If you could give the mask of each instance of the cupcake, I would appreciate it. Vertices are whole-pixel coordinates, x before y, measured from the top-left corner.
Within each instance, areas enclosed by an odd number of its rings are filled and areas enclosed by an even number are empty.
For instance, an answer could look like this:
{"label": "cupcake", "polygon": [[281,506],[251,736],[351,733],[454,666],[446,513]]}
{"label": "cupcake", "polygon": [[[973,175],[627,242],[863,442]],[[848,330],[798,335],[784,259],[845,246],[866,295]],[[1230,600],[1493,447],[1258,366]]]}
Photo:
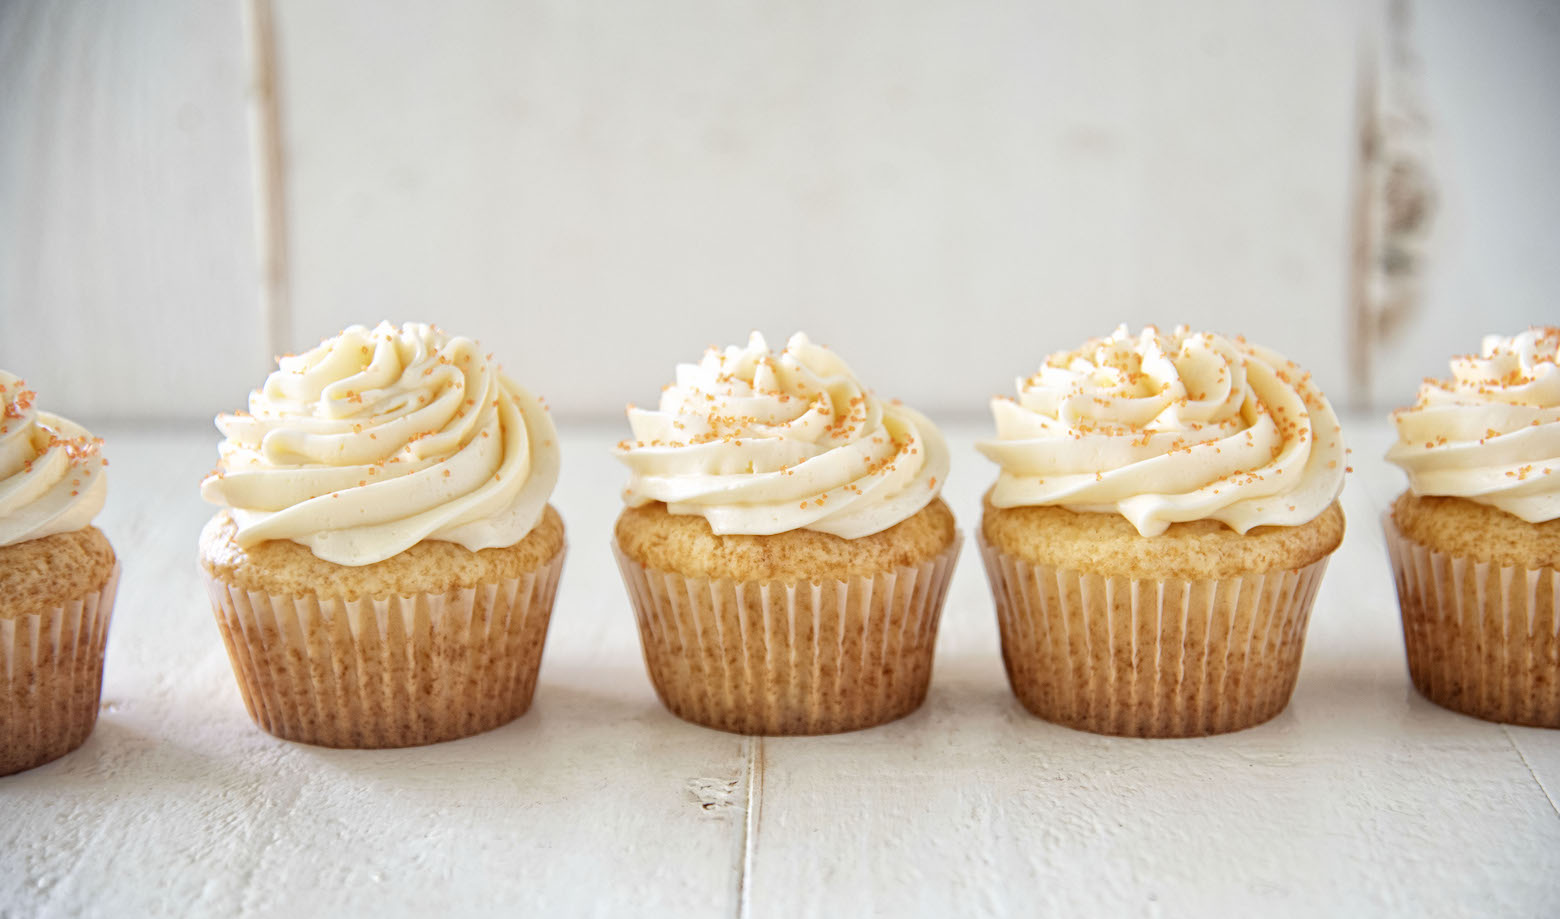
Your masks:
{"label": "cupcake", "polygon": [[1045,720],[1097,733],[1147,737],[1197,736],[1240,730],[1276,716],[1288,702],[1298,673],[1309,612],[1328,557],[1342,541],[1345,520],[1338,504],[1347,456],[1334,410],[1306,373],[1266,347],[1180,328],[1166,334],[1151,326],[1135,337],[1122,326],[1112,335],[1048,357],[1036,375],[1017,381],[1018,398],[993,401],[997,438],[977,445],[1002,471],[986,495],[979,543],[993,592],[1009,681],[1021,704]]}
{"label": "cupcake", "polygon": [[864,728],[902,717],[920,706],[929,684],[937,624],[960,543],[953,516],[938,495],[950,462],[942,435],[923,415],[896,402],[883,402],[863,386],[839,357],[797,333],[778,354],[755,332],[745,347],[711,348],[698,364],[679,365],[656,410],[628,409],[632,436],[614,451],[631,471],[615,533],[615,551],[639,624],[647,670],[661,700],[676,716],[711,727],[746,734],[823,734]]}
{"label": "cupcake", "polygon": [[106,461],[99,441],[75,423],[33,408],[35,396],[19,378],[0,370],[0,598],[0,775],[9,775],[53,760],[81,746],[93,729],[98,713],[106,639],[119,572],[115,553],[103,533],[91,524],[106,498]]}
{"label": "cupcake", "polygon": [[1383,521],[1400,603],[1410,677],[1421,695],[1444,707],[1492,721],[1560,728],[1560,510],[1560,327],[1533,328],[1514,337],[1487,336],[1480,353],[1452,359],[1450,380],[1425,380],[1414,406],[1393,413],[1398,439],[1385,458],[1406,470],[1410,487],[1396,499]]}
{"label": "cupcake", "polygon": [[423,324],[381,325],[372,330],[354,326],[303,355],[286,357],[249,400],[249,409],[216,419],[223,436],[218,468],[202,482],[202,496],[222,508],[201,533],[199,558],[217,619],[249,714],[261,728],[284,739],[337,747],[376,748],[426,744],[483,732],[516,718],[529,708],[564,554],[564,524],[547,501],[560,471],[556,433],[542,401],[510,380],[472,341]]}

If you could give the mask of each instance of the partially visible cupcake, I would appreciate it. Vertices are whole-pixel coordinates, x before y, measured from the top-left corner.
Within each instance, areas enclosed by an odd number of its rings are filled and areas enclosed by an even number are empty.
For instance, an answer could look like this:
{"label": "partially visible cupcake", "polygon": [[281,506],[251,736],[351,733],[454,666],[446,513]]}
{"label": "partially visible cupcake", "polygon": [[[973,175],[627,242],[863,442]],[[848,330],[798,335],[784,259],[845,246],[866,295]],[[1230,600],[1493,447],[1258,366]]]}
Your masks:
{"label": "partially visible cupcake", "polygon": [[1399,596],[1410,675],[1415,687],[1427,698],[1444,707],[1493,721],[1560,728],[1560,445],[1560,328],[1543,326],[1512,337],[1486,336],[1480,354],[1453,358],[1450,380],[1425,380],[1415,405],[1392,414],[1399,438],[1386,457],[1407,472],[1410,484],[1383,519]]}
{"label": "partially visible cupcake", "polygon": [[938,496],[950,461],[936,426],[911,408],[876,398],[837,356],[797,333],[778,354],[755,332],[746,346],[707,351],[700,363],[679,365],[656,410],[628,409],[633,436],[615,451],[631,472],[613,544],[640,626],[647,669],[660,698],[675,715],[700,724],[746,734],[821,734],[869,727],[903,716],[921,705],[929,684],[938,620],[960,544],[952,514]]}
{"label": "partially visible cupcake", "polygon": [[993,400],[997,438],[977,446],[1002,469],[985,502],[980,542],[997,609],[1005,666],[1015,695],[1031,712],[1049,721],[1098,733],[1151,737],[1206,735],[1243,729],[1276,716],[1288,702],[1298,673],[1310,609],[1329,555],[1341,542],[1345,523],[1339,504],[1347,456],[1335,413],[1308,374],[1276,353],[1243,340],[1178,328],[1166,335],[1151,326],[1135,337],[1122,327],[1110,336],[1049,356],[1035,375],[1018,381],[1018,397]]}
{"label": "partially visible cupcake", "polygon": [[523,714],[530,705],[565,549],[563,523],[547,502],[560,469],[556,432],[542,401],[507,378],[474,342],[425,324],[381,325],[371,330],[356,325],[300,356],[288,356],[249,399],[249,411],[219,416],[216,424],[224,435],[218,467],[202,484],[203,498],[222,507],[201,533],[200,560],[217,619],[249,713],[263,729],[287,739],[335,747],[398,747],[453,739],[497,727]]}
{"label": "partially visible cupcake", "polygon": [[0,562],[0,775],[8,775],[51,761],[81,746],[93,729],[98,713],[106,640],[119,573],[116,556],[106,537],[91,522],[104,505],[107,482],[101,441],[71,421],[33,408],[35,395],[18,377],[0,370]]}

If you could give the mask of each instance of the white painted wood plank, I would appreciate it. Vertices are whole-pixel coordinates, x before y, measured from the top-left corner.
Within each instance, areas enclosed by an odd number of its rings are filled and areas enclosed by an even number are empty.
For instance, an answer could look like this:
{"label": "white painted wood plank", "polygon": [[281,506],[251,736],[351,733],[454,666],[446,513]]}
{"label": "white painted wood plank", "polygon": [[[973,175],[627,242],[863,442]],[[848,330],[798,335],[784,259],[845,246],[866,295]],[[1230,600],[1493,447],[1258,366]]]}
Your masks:
{"label": "white painted wood plank", "polygon": [[300,347],[351,322],[426,317],[485,341],[565,414],[614,412],[625,400],[656,392],[674,358],[694,358],[705,343],[741,340],[753,327],[782,338],[798,326],[834,346],[883,392],[932,410],[973,412],[1046,353],[1126,322],[1192,323],[1279,343],[1331,390],[1342,390],[1350,155],[1358,26],[1354,4],[1338,1],[1260,7],[1210,0],[1170,7],[1140,0],[1085,4],[1035,2],[736,5],[466,2],[439,4],[279,0],[277,11],[295,334]]}
{"label": "white painted wood plank", "polygon": [[0,4],[0,365],[27,378],[51,409],[79,417],[205,417],[240,400],[268,362],[257,293],[245,100],[246,81],[238,3],[19,1]]}
{"label": "white painted wood plank", "polygon": [[[979,565],[966,558],[952,588],[931,694],[924,710],[898,723],[851,736],[764,740],[763,804],[749,881],[754,916],[933,915],[1547,915],[1560,889],[1560,819],[1500,726],[1444,711],[1417,697],[1407,680],[1397,608],[1371,495],[1392,491],[1396,472],[1378,459],[1388,437],[1382,419],[1350,419],[1357,469],[1344,494],[1349,533],[1332,563],[1314,610],[1305,662],[1292,706],[1271,723],[1245,732],[1209,739],[1153,741],[1100,737],[1047,724],[1026,714],[1005,685],[989,594]],[[968,533],[976,524],[977,498],[991,477],[960,436],[948,494]]]}
{"label": "white painted wood plank", "polygon": [[200,502],[195,483],[215,457],[215,432],[157,436],[104,430],[112,463],[110,501],[100,521],[121,555],[125,571],[109,644],[102,717],[85,747],[64,759],[0,782],[0,915],[58,916],[595,915],[731,916],[745,796],[744,739],[680,723],[658,704],[644,674],[632,617],[606,550],[608,527],[617,510],[616,463],[605,453],[606,431],[562,439],[568,463],[557,495],[572,543],[532,712],[506,727],[463,741],[397,751],[339,751],[281,742],[258,731],[246,716],[197,574],[194,540],[211,509]]}

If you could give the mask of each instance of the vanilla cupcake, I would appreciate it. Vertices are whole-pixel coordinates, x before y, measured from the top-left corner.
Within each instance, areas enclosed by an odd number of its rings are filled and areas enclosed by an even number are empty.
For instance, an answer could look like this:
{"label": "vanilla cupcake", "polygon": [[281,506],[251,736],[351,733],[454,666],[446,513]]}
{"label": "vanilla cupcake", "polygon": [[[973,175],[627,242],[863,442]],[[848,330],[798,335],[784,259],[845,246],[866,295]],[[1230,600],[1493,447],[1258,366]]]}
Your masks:
{"label": "vanilla cupcake", "polygon": [[302,355],[285,357],[242,411],[216,419],[223,436],[218,467],[202,484],[203,498],[222,507],[201,533],[200,560],[216,615],[248,712],[260,727],[284,739],[338,747],[398,747],[444,741],[497,727],[525,713],[531,701],[565,549],[563,522],[547,503],[560,469],[555,429],[541,400],[507,378],[474,342],[419,323],[351,328]]}
{"label": "vanilla cupcake", "polygon": [[680,718],[724,730],[752,734],[821,734],[869,727],[903,716],[921,705],[929,682],[938,620],[960,543],[952,515],[938,496],[948,470],[948,452],[940,433],[924,416],[905,406],[875,398],[835,354],[798,334],[777,354],[754,332],[747,346],[708,350],[700,363],[679,365],[656,410],[628,409],[633,435],[615,450],[631,472],[614,546],[638,620],[648,672],[662,702]]}
{"label": "vanilla cupcake", "polygon": [[1019,701],[1041,718],[1085,731],[1146,737],[1195,736],[1239,730],[1272,718],[1286,706],[1298,672],[1309,613],[1327,558],[1341,542],[1345,523],[1339,506],[1346,456],[1335,412],[1304,371],[1267,348],[1179,327],[1167,335],[1150,326],[1134,337],[1123,326],[1110,336],[1048,357],[1036,375],[1017,381],[1018,397],[993,400],[997,439],[977,445],[1002,471],[986,497],[980,543],[998,614],[1006,672]]}
{"label": "vanilla cupcake", "polygon": [[98,714],[105,645],[119,571],[113,547],[92,522],[104,505],[107,482],[100,441],[69,420],[34,409],[35,394],[19,378],[0,370],[0,582],[0,775],[8,775],[51,761],[79,747],[92,731]]}
{"label": "vanilla cupcake", "polygon": [[1426,380],[1413,407],[1393,413],[1398,439],[1385,458],[1406,470],[1410,484],[1383,519],[1399,597],[1410,678],[1427,699],[1447,708],[1493,721],[1560,728],[1560,509],[1560,327],[1534,328],[1513,337],[1487,336],[1480,354],[1453,358],[1449,380]]}

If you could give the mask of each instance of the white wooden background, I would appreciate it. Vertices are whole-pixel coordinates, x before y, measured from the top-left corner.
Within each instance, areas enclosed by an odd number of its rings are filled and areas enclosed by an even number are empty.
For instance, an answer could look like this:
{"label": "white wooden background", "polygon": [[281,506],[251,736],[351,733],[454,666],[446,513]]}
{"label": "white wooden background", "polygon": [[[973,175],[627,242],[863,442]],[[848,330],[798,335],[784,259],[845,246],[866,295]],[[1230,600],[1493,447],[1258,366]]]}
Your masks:
{"label": "white wooden background", "polygon": [[[1314,370],[1337,400],[1393,405],[1483,332],[1554,319],[1560,248],[1560,11],[1545,0],[1409,0],[1408,47],[1419,57],[1439,201],[1426,302],[1395,340],[1377,344],[1374,382],[1352,391],[1347,376],[1350,205],[1359,60],[1384,46],[1383,3],[1064,2],[703,4],[685,0],[639,7],[600,2],[369,2],[365,0],[8,0],[0,4],[0,365],[29,377],[53,407],[91,419],[202,419],[239,401],[278,351],[302,347],[350,322],[426,317],[483,339],[566,417],[605,416],[653,395],[675,361],[759,327],[780,339],[798,326],[835,345],[879,388],[941,413],[975,413],[1046,353],[1122,322],[1187,322],[1271,341]],[[281,297],[262,297],[262,241],[280,240]],[[274,90],[274,119],[258,140],[251,130],[257,80]],[[253,23],[267,18],[273,40],[257,42]]]}
{"label": "white wooden background", "polygon": [[[98,729],[80,753],[0,783],[0,916],[510,913],[722,915],[1017,914],[1545,916],[1560,899],[1560,734],[1487,724],[1435,709],[1409,689],[1375,516],[1402,480],[1377,460],[1389,437],[1380,413],[1483,332],[1554,319],[1560,280],[1560,13],[1543,0],[1412,0],[1403,34],[1385,28],[1384,3],[1063,2],[696,4],[346,2],[342,0],[0,0],[0,365],[28,376],[51,406],[94,422],[113,443],[115,490],[101,521],[127,560]],[[616,507],[611,443],[623,401],[651,398],[674,360],[760,327],[778,338],[801,326],[845,353],[876,386],[948,418],[957,463],[947,494],[968,528],[989,473],[971,451],[989,397],[1048,352],[1121,322],[1187,322],[1266,339],[1310,366],[1337,399],[1376,405],[1348,422],[1359,470],[1344,496],[1351,529],[1321,591],[1294,705],[1270,725],[1216,740],[1145,742],[1078,734],[1025,716],[1003,684],[988,593],[970,554],[954,580],[928,705],[895,726],[833,738],[745,740],[679,723],[654,702],[604,540]],[[192,485],[214,456],[210,414],[237,405],[277,352],[382,316],[429,319],[481,337],[558,409],[568,461],[558,493],[573,544],[534,711],[503,731],[409,752],[324,751],[268,739],[245,718],[189,556],[205,508]],[[1348,384],[1351,193],[1360,64],[1398,38],[1418,57],[1439,201],[1425,301],[1394,341],[1372,342],[1375,377],[1359,389]]]}

